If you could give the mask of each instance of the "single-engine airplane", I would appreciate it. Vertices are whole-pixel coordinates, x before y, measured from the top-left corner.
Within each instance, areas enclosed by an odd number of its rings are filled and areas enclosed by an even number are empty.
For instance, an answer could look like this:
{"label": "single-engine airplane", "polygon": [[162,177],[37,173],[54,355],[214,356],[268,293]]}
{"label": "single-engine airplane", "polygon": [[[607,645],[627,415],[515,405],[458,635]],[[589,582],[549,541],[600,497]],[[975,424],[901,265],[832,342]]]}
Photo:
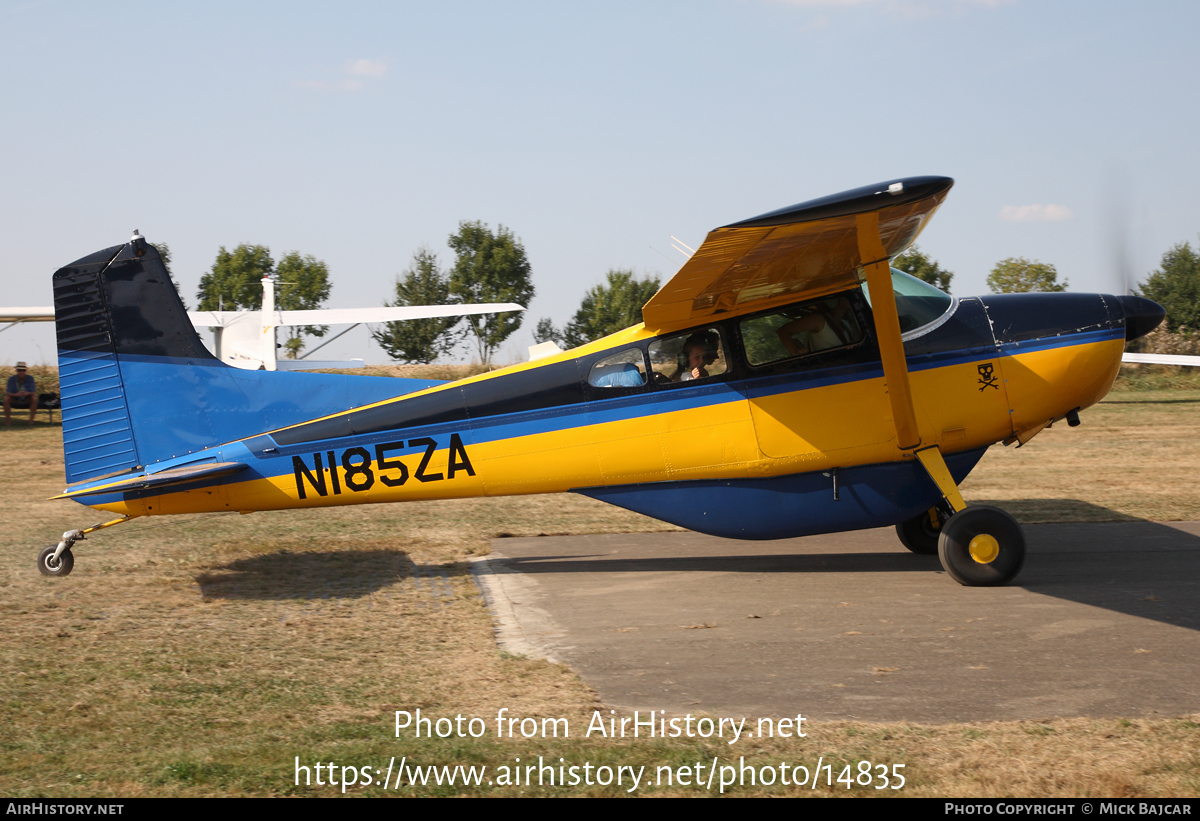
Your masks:
{"label": "single-engine airplane", "polygon": [[137,517],[217,511],[257,511],[350,504],[572,491],[708,534],[745,539],[768,539],[894,525],[902,542],[915,553],[938,553],[945,571],[963,585],[1005,585],[1022,569],[1026,547],[1019,523],[996,507],[966,505],[957,487],[992,443],[1025,443],[1056,420],[1078,425],[1078,413],[1105,396],[1117,375],[1125,342],[1156,328],[1165,312],[1141,297],[1061,293],[954,298],[888,266],[916,238],[954,184],[946,177],[913,177],[847,191],[718,228],[644,307],[643,323],[572,350],[451,383],[335,375],[237,370],[215,359],[201,344],[154,248],[140,237],[81,259],[54,273],[67,490],[60,495],[119,518],[68,533],[38,556],[41,573],[65,576],[73,567],[72,545],[90,533]]}

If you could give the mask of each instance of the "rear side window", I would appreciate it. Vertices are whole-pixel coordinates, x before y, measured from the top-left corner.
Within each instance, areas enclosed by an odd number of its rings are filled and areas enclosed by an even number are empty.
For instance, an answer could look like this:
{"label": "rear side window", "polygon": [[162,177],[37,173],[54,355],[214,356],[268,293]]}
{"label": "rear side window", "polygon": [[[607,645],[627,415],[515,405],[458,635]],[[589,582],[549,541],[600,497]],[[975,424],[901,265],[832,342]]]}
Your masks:
{"label": "rear side window", "polygon": [[588,382],[590,386],[599,388],[640,387],[646,384],[646,373],[645,362],[641,349],[631,348],[617,353],[600,360],[593,365],[589,373]]}

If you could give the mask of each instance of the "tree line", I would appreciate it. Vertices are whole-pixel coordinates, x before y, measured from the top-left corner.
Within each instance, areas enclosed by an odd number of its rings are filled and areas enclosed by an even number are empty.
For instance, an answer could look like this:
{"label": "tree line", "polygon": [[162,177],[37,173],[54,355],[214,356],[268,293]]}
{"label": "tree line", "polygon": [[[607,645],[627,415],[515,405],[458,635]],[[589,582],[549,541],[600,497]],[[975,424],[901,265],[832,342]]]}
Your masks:
{"label": "tree line", "polygon": [[[424,246],[415,253],[411,265],[395,279],[393,300],[384,302],[385,307],[512,302],[525,305],[535,296],[531,268],[521,241],[504,225],[492,232],[485,223],[464,221],[448,241],[456,261],[448,271],[441,268],[435,253]],[[276,285],[276,307],[280,310],[318,310],[330,296],[329,268],[324,261],[293,251],[286,253],[276,262],[266,246],[242,243],[231,251],[222,246],[211,269],[202,276],[197,294],[198,311],[262,309],[262,278],[271,277]],[[395,361],[427,364],[448,353],[467,338],[473,339],[480,361],[487,364],[503,342],[522,325],[519,311],[493,314],[424,319],[385,323],[371,330],[373,337]],[[283,346],[289,358],[295,358],[304,345],[304,336],[324,337],[328,326],[291,327]],[[164,243],[155,244],[170,276],[170,248]]]}
{"label": "tree line", "polygon": [[[1068,286],[1068,281],[1058,282],[1057,269],[1053,265],[1018,257],[1011,257],[997,263],[988,275],[987,282],[991,293],[1064,292]],[[892,267],[918,278],[948,293],[954,273],[944,269],[915,245],[892,260]]]}
{"label": "tree line", "polygon": [[[534,336],[536,342],[554,341],[562,347],[577,347],[642,321],[641,308],[658,290],[660,282],[656,275],[639,279],[633,271],[616,269],[606,272],[605,282],[588,290],[573,318],[560,328],[548,318],[539,320]],[[1167,311],[1168,329],[1173,332],[1181,330],[1200,330],[1200,253],[1193,251],[1188,243],[1182,243],[1164,254],[1161,267],[1152,273],[1136,293],[1160,303]],[[1068,290],[1069,280],[1060,281],[1054,265],[1021,257],[1010,257],[997,263],[988,274],[987,283],[991,293],[1060,292]],[[955,275],[915,245],[892,260],[892,266],[947,292]]]}
{"label": "tree line", "polygon": [[[527,306],[535,295],[531,269],[523,244],[511,231],[502,225],[493,233],[485,223],[463,221],[447,241],[456,258],[449,270],[441,269],[436,253],[424,246],[416,252],[409,267],[398,275],[394,284],[394,299],[384,303],[387,307],[404,306],[511,302]],[[374,338],[395,361],[426,364],[449,353],[465,339],[473,339],[480,362],[487,365],[502,343],[521,326],[523,317],[519,311],[457,317],[423,319],[387,323],[371,332]]]}
{"label": "tree line", "polygon": [[[1171,333],[1195,333],[1200,331],[1200,252],[1185,242],[1175,245],[1164,253],[1160,264],[1133,293],[1159,303],[1166,311],[1167,330]],[[1059,292],[1067,290],[1068,280],[1059,281],[1057,271],[1053,265],[1014,256],[996,263],[986,280],[992,293]],[[952,273],[942,270],[938,264],[914,247],[893,261],[893,266],[948,291]]]}
{"label": "tree line", "polygon": [[[483,222],[463,221],[447,241],[455,262],[443,269],[435,252],[426,246],[416,251],[409,266],[396,276],[388,306],[404,306],[510,302],[528,305],[535,295],[531,268],[522,242],[503,224],[493,231]],[[296,251],[287,252],[276,262],[266,246],[243,244],[229,251],[222,246],[211,269],[203,275],[197,295],[199,310],[258,310],[262,300],[261,278],[268,275],[276,280],[277,307],[282,310],[318,309],[330,295],[329,268],[323,261]],[[521,313],[505,313],[389,322],[372,329],[373,337],[396,362],[427,364],[448,354],[465,341],[472,341],[479,361],[487,365],[501,345],[522,325]],[[609,269],[603,282],[588,289],[573,317],[560,327],[546,316],[538,321],[534,334],[535,342],[552,341],[564,348],[577,347],[641,322],[641,309],[661,286],[658,275],[640,276],[631,269]],[[1163,254],[1162,263],[1135,292],[1162,304],[1167,311],[1167,328],[1172,332],[1200,330],[1200,254],[1184,241]],[[1058,292],[1068,289],[1053,265],[1016,256],[997,262],[986,279],[991,293]],[[955,275],[915,246],[892,260],[892,266],[947,292]],[[284,347],[289,357],[297,357],[306,336],[323,337],[327,326],[290,328]],[[163,243],[158,248],[170,273],[170,249]]]}

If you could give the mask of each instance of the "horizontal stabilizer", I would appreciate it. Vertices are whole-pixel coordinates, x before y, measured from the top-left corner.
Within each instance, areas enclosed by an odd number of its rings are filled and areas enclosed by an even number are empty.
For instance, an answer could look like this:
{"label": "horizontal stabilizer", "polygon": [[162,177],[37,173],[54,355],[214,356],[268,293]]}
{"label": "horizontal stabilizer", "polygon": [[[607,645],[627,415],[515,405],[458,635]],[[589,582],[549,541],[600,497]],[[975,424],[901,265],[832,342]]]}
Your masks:
{"label": "horizontal stabilizer", "polygon": [[249,465],[239,462],[223,462],[177,467],[146,475],[141,475],[74,491],[68,491],[51,499],[67,499],[99,494],[162,487],[192,482],[202,479],[213,479],[239,472],[246,469]]}

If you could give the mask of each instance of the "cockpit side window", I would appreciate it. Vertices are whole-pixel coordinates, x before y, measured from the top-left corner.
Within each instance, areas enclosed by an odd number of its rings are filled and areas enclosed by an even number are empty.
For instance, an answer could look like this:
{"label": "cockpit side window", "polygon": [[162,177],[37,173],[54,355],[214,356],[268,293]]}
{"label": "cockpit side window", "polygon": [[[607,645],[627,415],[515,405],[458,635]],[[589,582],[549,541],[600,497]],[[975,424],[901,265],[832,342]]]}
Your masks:
{"label": "cockpit side window", "polygon": [[773,312],[744,319],[739,324],[747,361],[752,367],[760,367],[787,360],[850,347],[862,342],[865,335],[857,314],[846,294],[836,294],[828,297],[786,307]]}
{"label": "cockpit side window", "polygon": [[648,350],[655,382],[660,384],[679,383],[708,379],[726,374],[729,368],[720,331],[714,326],[658,339],[651,342]]}

